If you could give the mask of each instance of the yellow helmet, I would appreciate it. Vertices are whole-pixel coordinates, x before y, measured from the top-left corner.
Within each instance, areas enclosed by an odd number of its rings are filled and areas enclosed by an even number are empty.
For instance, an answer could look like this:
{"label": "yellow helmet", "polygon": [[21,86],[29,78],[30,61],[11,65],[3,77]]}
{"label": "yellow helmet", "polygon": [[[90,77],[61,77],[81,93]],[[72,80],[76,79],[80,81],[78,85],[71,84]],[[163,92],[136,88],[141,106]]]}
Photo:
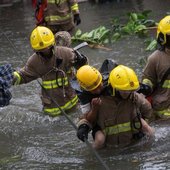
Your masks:
{"label": "yellow helmet", "polygon": [[161,43],[162,45],[166,44],[167,40],[166,39],[166,35],[169,34],[170,36],[170,15],[165,17],[159,22],[157,30],[157,38]]}
{"label": "yellow helmet", "polygon": [[100,72],[95,68],[91,66],[87,65],[83,65],[85,66],[80,67],[77,72],[76,76],[79,83],[82,88],[88,91],[91,91],[95,89],[101,84],[102,80],[102,76]]}
{"label": "yellow helmet", "polygon": [[135,73],[131,68],[121,65],[120,65],[116,67],[111,71],[111,72],[109,76],[109,82],[113,88],[120,90],[137,90],[139,87],[139,82],[137,77]]}
{"label": "yellow helmet", "polygon": [[31,45],[34,50],[41,50],[46,48],[55,44],[55,40],[54,35],[50,29],[46,27],[42,26],[39,26],[35,28],[32,32],[30,37],[30,41]]}

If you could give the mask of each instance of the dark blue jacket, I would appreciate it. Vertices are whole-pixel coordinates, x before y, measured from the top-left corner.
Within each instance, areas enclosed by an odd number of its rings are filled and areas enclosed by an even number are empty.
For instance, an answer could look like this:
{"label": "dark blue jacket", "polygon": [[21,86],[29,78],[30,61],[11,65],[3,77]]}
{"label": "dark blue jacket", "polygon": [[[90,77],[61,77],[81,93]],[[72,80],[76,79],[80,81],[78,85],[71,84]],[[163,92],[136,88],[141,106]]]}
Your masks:
{"label": "dark blue jacket", "polygon": [[11,64],[7,64],[0,66],[0,107],[3,107],[9,105],[10,99],[12,98],[11,91],[10,93],[9,89],[12,85],[13,79],[13,70]]}

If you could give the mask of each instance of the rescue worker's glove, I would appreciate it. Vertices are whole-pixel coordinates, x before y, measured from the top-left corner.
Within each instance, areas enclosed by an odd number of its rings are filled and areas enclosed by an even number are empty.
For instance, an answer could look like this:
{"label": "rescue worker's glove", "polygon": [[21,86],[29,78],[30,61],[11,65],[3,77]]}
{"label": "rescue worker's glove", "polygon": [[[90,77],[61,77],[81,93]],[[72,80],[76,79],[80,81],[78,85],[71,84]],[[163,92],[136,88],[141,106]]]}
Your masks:
{"label": "rescue worker's glove", "polygon": [[80,15],[79,14],[75,14],[74,17],[74,22],[77,26],[78,25],[81,23]]}
{"label": "rescue worker's glove", "polygon": [[83,124],[79,126],[77,132],[77,136],[81,141],[85,142],[85,138],[87,141],[88,138],[88,134],[90,130],[90,128],[87,124]]}
{"label": "rescue worker's glove", "polygon": [[152,92],[152,88],[149,86],[145,84],[141,83],[140,84],[140,89],[136,92],[144,94],[145,96],[149,96]]}
{"label": "rescue worker's glove", "polygon": [[75,68],[78,69],[82,66],[88,63],[88,61],[87,57],[76,50],[74,51],[76,55],[74,65]]}

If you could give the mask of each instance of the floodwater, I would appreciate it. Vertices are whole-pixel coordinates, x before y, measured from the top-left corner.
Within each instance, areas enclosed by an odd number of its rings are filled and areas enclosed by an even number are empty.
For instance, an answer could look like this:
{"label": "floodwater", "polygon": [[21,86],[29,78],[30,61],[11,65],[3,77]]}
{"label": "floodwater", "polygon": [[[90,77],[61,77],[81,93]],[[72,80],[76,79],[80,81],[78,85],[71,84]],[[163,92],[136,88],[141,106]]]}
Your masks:
{"label": "floodwater", "polygon": [[[77,139],[75,130],[69,122],[64,116],[53,118],[44,115],[41,111],[41,103],[39,98],[40,88],[38,83],[35,81],[28,84],[11,88],[13,96],[11,103],[8,107],[0,108],[0,169],[5,170],[48,170],[86,170],[101,170],[105,169],[101,161],[99,161],[93,151],[88,146]],[[130,169],[139,170],[166,170],[170,169],[170,131],[169,122],[157,122],[151,125],[155,128],[155,136],[153,140],[144,139],[139,143],[128,148],[118,149],[108,148],[97,151],[101,158],[111,170],[115,169],[118,170]],[[29,1],[25,0],[15,0],[14,4],[0,7],[0,64],[11,63],[15,69],[22,67],[32,51],[29,42],[29,38],[31,31],[35,25],[33,10]],[[158,22],[161,18],[165,16],[169,9],[170,4],[169,0],[117,0],[101,4],[93,4],[86,2],[81,3],[80,7],[82,23],[79,27],[83,32],[91,30],[101,25],[109,26],[111,18],[118,17],[125,21],[127,12],[146,10],[153,10],[150,17]],[[141,59],[147,57],[151,52],[144,51],[145,47],[144,39],[134,36],[128,37],[108,46],[112,50],[108,51],[86,47],[81,51],[89,57],[91,65],[99,67],[105,58],[113,58],[118,62],[129,66],[135,69],[140,78],[142,67],[140,63]],[[75,123],[80,113],[77,112],[70,115],[70,119]],[[89,141],[92,141],[91,135],[89,135]],[[155,32],[151,32],[151,35],[155,36]]]}

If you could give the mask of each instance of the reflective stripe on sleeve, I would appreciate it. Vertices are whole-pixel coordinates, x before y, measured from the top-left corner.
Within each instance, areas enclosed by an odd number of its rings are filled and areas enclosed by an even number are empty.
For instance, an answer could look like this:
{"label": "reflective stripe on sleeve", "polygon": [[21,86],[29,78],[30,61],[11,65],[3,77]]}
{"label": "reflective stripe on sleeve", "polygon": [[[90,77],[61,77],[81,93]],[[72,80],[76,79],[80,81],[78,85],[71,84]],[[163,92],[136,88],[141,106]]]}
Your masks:
{"label": "reflective stripe on sleeve", "polygon": [[153,83],[148,79],[143,79],[142,83],[147,85],[152,88],[153,88]]}
{"label": "reflective stripe on sleeve", "polygon": [[71,10],[74,11],[78,11],[79,7],[78,9],[78,4],[77,3],[75,4],[72,6],[71,5]]}
{"label": "reflective stripe on sleeve", "polygon": [[14,78],[16,81],[15,80],[14,85],[19,85],[21,81],[21,77],[19,73],[15,71],[13,74],[14,74]]}
{"label": "reflective stripe on sleeve", "polygon": [[164,88],[170,88],[170,80],[165,80],[162,86]]}

